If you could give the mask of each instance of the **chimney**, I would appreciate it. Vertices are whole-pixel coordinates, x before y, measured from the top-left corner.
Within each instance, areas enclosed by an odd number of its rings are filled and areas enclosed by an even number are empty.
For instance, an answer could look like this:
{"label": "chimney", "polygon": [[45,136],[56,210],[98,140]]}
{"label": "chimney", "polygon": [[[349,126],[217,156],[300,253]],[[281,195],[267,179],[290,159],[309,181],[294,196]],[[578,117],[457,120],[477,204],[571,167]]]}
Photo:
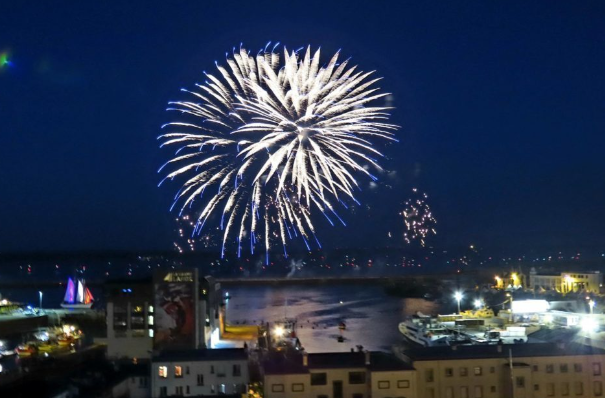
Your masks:
{"label": "chimney", "polygon": [[302,357],[302,363],[304,367],[308,367],[308,354],[307,352],[303,352]]}
{"label": "chimney", "polygon": [[371,355],[370,351],[367,350],[364,352],[365,356],[365,365],[367,366],[371,364]]}

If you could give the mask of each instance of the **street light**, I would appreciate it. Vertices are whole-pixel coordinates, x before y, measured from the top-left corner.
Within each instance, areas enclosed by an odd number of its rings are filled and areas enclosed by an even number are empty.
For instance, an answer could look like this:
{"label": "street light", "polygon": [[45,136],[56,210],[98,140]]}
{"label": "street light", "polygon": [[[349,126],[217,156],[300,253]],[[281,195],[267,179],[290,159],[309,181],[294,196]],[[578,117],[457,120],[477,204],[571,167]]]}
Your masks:
{"label": "street light", "polygon": [[460,303],[463,297],[463,295],[462,293],[458,291],[459,292],[455,292],[454,297],[456,299],[458,308],[458,314],[462,313],[461,312],[460,305]]}
{"label": "street light", "polygon": [[37,292],[39,293],[39,306],[40,310],[42,309],[42,305],[43,293],[42,291]]}
{"label": "street light", "polygon": [[590,309],[590,313],[592,316],[594,308],[596,304],[593,300],[590,300],[588,304]]}
{"label": "street light", "polygon": [[474,306],[476,309],[480,309],[483,305],[482,301],[479,299],[475,299],[474,302]]}

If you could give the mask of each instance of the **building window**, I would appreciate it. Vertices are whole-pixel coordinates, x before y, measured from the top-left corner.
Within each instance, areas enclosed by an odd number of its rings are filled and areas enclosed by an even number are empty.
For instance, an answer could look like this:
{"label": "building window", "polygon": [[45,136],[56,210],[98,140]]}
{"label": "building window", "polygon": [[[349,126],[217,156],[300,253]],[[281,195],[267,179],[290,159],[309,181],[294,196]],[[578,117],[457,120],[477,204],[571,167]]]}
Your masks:
{"label": "building window", "polygon": [[154,324],[154,316],[152,315],[148,315],[148,324],[149,326],[153,326]]}
{"label": "building window", "polygon": [[568,396],[569,394],[569,383],[567,382],[565,382],[561,384],[561,392],[562,396]]}
{"label": "building window", "polygon": [[189,375],[190,374],[190,370],[189,366],[186,366],[186,374]]}
{"label": "building window", "polygon": [[182,367],[177,365],[177,366],[174,367],[174,372],[175,378],[183,378]]}
{"label": "building window", "polygon": [[237,364],[234,364],[233,367],[233,376],[241,376],[241,365]]}
{"label": "building window", "polygon": [[468,398],[468,387],[464,386],[462,387],[460,387],[460,398]]}
{"label": "building window", "polygon": [[428,382],[433,382],[434,380],[434,374],[432,369],[427,369],[429,370],[425,370],[425,381]]}
{"label": "building window", "polygon": [[601,364],[599,363],[593,363],[593,375],[596,376],[600,376],[601,374]]}
{"label": "building window", "polygon": [[435,392],[434,388],[427,388],[426,391],[426,397],[429,398],[435,398]]}
{"label": "building window", "polygon": [[496,386],[491,386],[490,388],[490,392],[495,393],[496,391]]}
{"label": "building window", "polygon": [[168,376],[167,367],[165,366],[159,366],[158,369],[158,376],[162,378],[167,378]]}
{"label": "building window", "polygon": [[453,368],[445,368],[445,376],[448,377],[452,377],[453,375]]}
{"label": "building window", "polygon": [[353,393],[352,398],[363,398],[363,394],[357,393],[358,394],[354,394]]}
{"label": "building window", "polygon": [[575,381],[574,386],[575,395],[583,395],[583,383],[581,382],[576,382]]}
{"label": "building window", "polygon": [[302,383],[293,383],[291,387],[293,393],[294,392],[303,392],[304,390],[304,384]]}
{"label": "building window", "polygon": [[560,372],[563,373],[567,373],[568,371],[568,365],[566,364],[560,364]]}
{"label": "building window", "polygon": [[397,383],[397,388],[401,389],[405,388],[409,388],[410,384],[409,380],[398,380]]}
{"label": "building window", "polygon": [[179,386],[175,387],[175,395],[180,396],[184,395],[183,394],[183,388],[182,386]]}
{"label": "building window", "polygon": [[532,369],[533,369],[534,372],[538,372],[539,368],[538,365],[533,365]]}
{"label": "building window", "polygon": [[493,367],[490,367],[490,373],[495,373],[495,367],[491,366]]}
{"label": "building window", "polygon": [[200,386],[204,386],[204,375],[202,374],[198,374],[197,377],[197,385]]}
{"label": "building window", "polygon": [[210,372],[212,374],[216,373],[215,372],[214,365],[211,365]]}
{"label": "building window", "polygon": [[282,384],[273,384],[272,387],[272,392],[284,392],[284,385]]}
{"label": "building window", "polygon": [[189,394],[190,394],[190,387],[188,384],[186,387],[186,393]]}
{"label": "building window", "polygon": [[147,377],[139,377],[139,387],[144,388],[146,388],[148,385],[148,381]]}
{"label": "building window", "polygon": [[555,394],[555,388],[554,383],[548,383],[547,386],[547,396],[554,396]]}
{"label": "building window", "polygon": [[479,376],[482,375],[482,368],[480,367],[474,367],[474,374],[475,376]]}
{"label": "building window", "polygon": [[538,391],[540,390],[539,385],[540,384],[534,384],[534,391]]}
{"label": "building window", "polygon": [[454,398],[454,394],[453,387],[447,387],[445,391],[445,398]]}
{"label": "building window", "polygon": [[474,398],[483,398],[483,390],[482,386],[475,386],[474,389]]}
{"label": "building window", "polygon": [[574,364],[574,371],[578,373],[581,373],[582,371],[582,365],[581,363],[578,363]]}
{"label": "building window", "polygon": [[464,376],[463,377],[467,376],[468,372],[468,369],[466,367],[462,367],[461,369],[460,367],[460,376]]}
{"label": "building window", "polygon": [[515,383],[517,388],[525,388],[525,378],[520,376],[519,376],[515,378],[516,382]]}
{"label": "building window", "polygon": [[390,387],[390,382],[388,381],[378,381],[378,389],[389,389]]}
{"label": "building window", "polygon": [[366,373],[364,372],[349,372],[349,384],[365,384],[366,382]]}
{"label": "building window", "polygon": [[546,365],[546,373],[554,373],[554,366],[553,364],[550,364]]}
{"label": "building window", "polygon": [[595,396],[602,396],[603,391],[602,386],[602,382],[600,381],[594,381],[593,384],[593,391]]}
{"label": "building window", "polygon": [[327,383],[327,374],[325,373],[312,373],[311,376],[311,385],[326,385]]}
{"label": "building window", "polygon": [[167,387],[165,386],[161,387],[160,388],[160,397],[167,397],[168,395],[167,391]]}

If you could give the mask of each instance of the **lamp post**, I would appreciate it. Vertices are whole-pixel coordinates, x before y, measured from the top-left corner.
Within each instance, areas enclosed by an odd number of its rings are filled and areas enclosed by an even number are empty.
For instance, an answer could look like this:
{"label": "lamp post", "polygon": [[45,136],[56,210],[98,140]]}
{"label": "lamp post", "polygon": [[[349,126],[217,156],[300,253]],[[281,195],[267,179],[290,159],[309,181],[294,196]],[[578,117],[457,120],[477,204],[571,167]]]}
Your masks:
{"label": "lamp post", "polygon": [[456,300],[457,302],[458,312],[459,316],[461,312],[460,303],[463,297],[462,293],[458,291],[459,292],[455,292],[454,297]]}

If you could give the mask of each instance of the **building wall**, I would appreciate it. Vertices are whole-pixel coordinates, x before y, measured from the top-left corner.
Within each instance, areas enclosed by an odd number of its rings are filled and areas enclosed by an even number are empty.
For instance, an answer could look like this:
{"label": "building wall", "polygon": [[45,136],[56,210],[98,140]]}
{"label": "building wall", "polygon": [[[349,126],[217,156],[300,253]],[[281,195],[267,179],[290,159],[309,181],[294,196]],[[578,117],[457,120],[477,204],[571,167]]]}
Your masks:
{"label": "building wall", "polygon": [[[326,385],[310,385],[311,396],[314,397],[321,395],[325,395],[328,397],[333,397],[334,386],[334,382],[342,381],[343,390],[342,397],[351,397],[355,394],[362,394],[364,398],[367,398],[369,390],[370,380],[369,374],[365,368],[351,368],[347,369],[311,369],[311,381],[314,373],[326,373],[327,376]],[[366,380],[364,384],[349,384],[349,372],[362,372],[366,374]]]}
{"label": "building wall", "polygon": [[[599,394],[595,387],[605,388],[604,371],[605,356],[589,356],[530,357],[514,358],[514,363],[528,366],[515,366],[511,377],[509,361],[503,358],[493,359],[479,359],[419,361],[413,363],[417,371],[418,389],[418,396],[428,398],[506,398],[512,396],[511,389],[515,379],[515,398],[572,397],[584,397],[589,398],[605,396],[605,393]],[[481,375],[475,374],[475,368],[481,368]],[[593,363],[601,372],[593,372]],[[516,377],[524,379],[517,384]],[[462,369],[466,369],[465,377]]]}
{"label": "building wall", "polygon": [[310,376],[309,374],[291,374],[287,375],[266,375],[264,379],[264,398],[305,398],[315,395],[311,395]]}
{"label": "building wall", "polygon": [[416,389],[416,371],[409,370],[411,371],[373,371],[371,374],[371,382],[370,397],[375,398],[400,397],[412,398],[413,397],[418,397]]}
{"label": "building wall", "polygon": [[[168,395],[176,395],[177,387],[182,387],[184,396],[209,395],[233,394],[247,391],[247,386],[249,382],[249,373],[247,360],[223,361],[185,361],[163,362],[153,362],[152,367],[152,397],[161,397],[161,388],[166,386]],[[175,367],[180,365],[182,372],[182,377],[175,377]],[[239,365],[241,373],[237,376],[233,374],[233,365]],[[167,377],[160,377],[160,367],[167,367]],[[198,385],[198,375],[203,375],[203,385]],[[189,386],[189,392],[186,391]]]}
{"label": "building wall", "polygon": [[[150,359],[153,345],[153,340],[149,333],[153,325],[149,323],[153,316],[152,307],[149,307],[148,302],[136,303],[129,301],[121,301],[115,302],[111,301],[107,303],[107,354],[109,358],[124,358],[122,357],[145,359]],[[142,315],[144,318],[144,326],[142,334],[139,330],[133,332],[132,317],[134,307],[143,307]],[[116,329],[114,322],[115,318],[115,309],[116,305],[124,309],[127,324],[125,330]]]}

